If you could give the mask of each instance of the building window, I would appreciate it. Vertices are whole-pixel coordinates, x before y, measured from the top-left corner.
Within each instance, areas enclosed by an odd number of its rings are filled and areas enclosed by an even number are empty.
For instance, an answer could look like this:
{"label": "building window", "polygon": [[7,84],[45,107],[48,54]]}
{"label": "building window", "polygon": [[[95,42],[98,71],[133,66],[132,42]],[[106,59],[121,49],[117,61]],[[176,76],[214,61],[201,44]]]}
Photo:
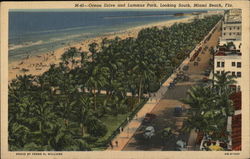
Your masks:
{"label": "building window", "polygon": [[241,72],[237,72],[237,77],[241,77]]}
{"label": "building window", "polygon": [[220,71],[216,71],[216,74],[220,74]]}
{"label": "building window", "polygon": [[228,34],[231,35],[231,33]]}
{"label": "building window", "polygon": [[223,72],[225,71],[221,71],[221,74],[225,73]]}
{"label": "building window", "polygon": [[220,62],[217,62],[217,67],[220,67]]}
{"label": "building window", "polygon": [[221,62],[221,67],[224,67],[225,63],[226,62]]}
{"label": "building window", "polygon": [[241,62],[237,62],[237,68],[241,68]]}
{"label": "building window", "polygon": [[236,76],[235,73],[235,71],[232,71],[232,76]]}
{"label": "building window", "polygon": [[239,33],[238,31],[237,35],[241,35],[240,31]]}
{"label": "building window", "polygon": [[226,27],[224,27],[224,30],[226,30]]}
{"label": "building window", "polygon": [[231,30],[232,30],[231,26],[230,29]]}
{"label": "building window", "polygon": [[226,33],[223,34],[226,35]]}
{"label": "building window", "polygon": [[239,30],[240,28],[241,27],[236,28]]}
{"label": "building window", "polygon": [[232,62],[232,66],[235,66],[235,62]]}

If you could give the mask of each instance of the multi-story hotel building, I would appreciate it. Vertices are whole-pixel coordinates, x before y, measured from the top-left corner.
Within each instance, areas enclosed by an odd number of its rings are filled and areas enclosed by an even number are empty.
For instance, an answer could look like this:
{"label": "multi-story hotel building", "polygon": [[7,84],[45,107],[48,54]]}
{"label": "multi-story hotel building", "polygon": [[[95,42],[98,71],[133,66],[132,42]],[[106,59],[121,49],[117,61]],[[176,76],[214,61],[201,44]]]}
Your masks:
{"label": "multi-story hotel building", "polygon": [[237,49],[240,49],[241,45],[242,24],[241,9],[234,9],[226,11],[224,15],[224,19],[222,25],[222,35],[220,39],[220,45],[227,44],[225,43],[231,42],[233,41]]}
{"label": "multi-story hotel building", "polygon": [[[236,77],[237,84],[234,86],[238,92],[242,86],[242,68],[241,70],[242,65],[242,61],[241,44],[242,46],[241,39],[242,30],[241,27],[241,10],[239,9],[233,9],[231,10],[227,10],[224,15],[224,19],[222,23],[222,34],[219,43],[219,47],[218,47],[214,57],[214,73],[220,74],[220,73],[224,71],[225,72],[229,71],[232,75]],[[229,43],[233,43],[233,45],[227,46]]]}
{"label": "multi-story hotel building", "polygon": [[237,84],[233,85],[232,88],[233,88],[237,91],[240,91],[243,83],[242,80],[242,68],[241,70],[242,64],[241,60],[242,62],[241,54],[240,50],[237,50],[234,48],[227,49],[226,47],[223,46],[219,47],[214,57],[214,73],[217,74],[222,74],[220,73],[225,72],[229,71],[231,75],[236,77],[235,79],[237,82]]}
{"label": "multi-story hotel building", "polygon": [[[241,10],[239,9],[233,9],[225,12],[223,21],[222,26],[222,33],[219,44],[220,46],[218,47],[214,57],[214,74],[220,74],[225,71],[225,72],[229,71],[231,75],[237,77],[234,79],[238,82],[236,84],[231,86],[236,92],[229,98],[233,101],[235,110],[234,115],[228,117],[227,129],[230,134],[229,138],[229,143],[228,148],[232,150],[241,150],[241,111],[241,89],[244,85],[241,77],[245,75],[242,73],[242,66],[241,37],[242,37]],[[231,43],[228,47],[229,42],[233,43],[233,46]]]}

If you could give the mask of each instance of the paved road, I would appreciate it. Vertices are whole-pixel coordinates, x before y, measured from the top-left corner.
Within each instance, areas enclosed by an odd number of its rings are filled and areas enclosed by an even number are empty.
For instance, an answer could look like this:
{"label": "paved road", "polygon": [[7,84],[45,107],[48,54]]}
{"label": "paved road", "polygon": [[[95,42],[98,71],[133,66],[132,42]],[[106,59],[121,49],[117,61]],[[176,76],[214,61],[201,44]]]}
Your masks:
{"label": "paved road", "polygon": [[[211,57],[209,53],[209,49],[207,49],[204,54],[198,54],[201,60],[198,66],[194,66],[192,61],[189,65],[189,69],[187,72],[190,78],[190,81],[177,83],[176,87],[167,91],[163,96],[163,97],[159,102],[154,108],[151,112],[157,115],[157,117],[152,123],[148,124],[154,127],[156,131],[156,135],[150,140],[145,140],[142,135],[142,131],[147,125],[143,124],[140,126],[124,148],[122,149],[125,151],[138,151],[142,150],[151,151],[168,150],[168,151],[172,150],[176,150],[176,141],[180,139],[185,140],[188,144],[189,134],[185,133],[182,133],[179,129],[182,127],[183,121],[186,118],[185,115],[182,117],[174,117],[173,114],[174,107],[178,105],[183,105],[181,99],[185,98],[187,94],[186,93],[189,88],[193,86],[198,84],[198,81],[204,77],[203,73],[209,66],[209,61]],[[180,134],[175,136],[177,138],[172,138],[164,143],[161,137],[161,132],[165,127],[170,127]],[[219,38],[220,32],[218,29],[213,35],[210,40],[210,41],[203,45],[203,49],[206,45],[210,48],[212,46],[216,46],[218,38]],[[189,106],[185,105],[187,108]]]}

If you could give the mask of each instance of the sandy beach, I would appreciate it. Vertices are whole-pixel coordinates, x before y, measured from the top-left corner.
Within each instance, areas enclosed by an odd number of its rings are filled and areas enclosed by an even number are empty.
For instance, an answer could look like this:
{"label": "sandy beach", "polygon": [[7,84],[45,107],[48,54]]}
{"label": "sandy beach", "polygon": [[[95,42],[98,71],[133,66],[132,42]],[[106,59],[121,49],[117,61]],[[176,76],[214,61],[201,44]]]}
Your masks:
{"label": "sandy beach", "polygon": [[61,61],[60,58],[63,53],[70,47],[82,48],[82,51],[84,51],[88,52],[88,45],[93,42],[99,43],[101,42],[103,38],[112,39],[116,37],[117,36],[121,38],[122,39],[124,39],[128,37],[137,37],[139,31],[144,28],[153,27],[155,26],[160,27],[168,27],[174,24],[175,23],[184,23],[191,22],[194,16],[190,16],[185,18],[181,19],[167,21],[156,23],[140,26],[128,29],[123,31],[117,32],[112,33],[104,36],[101,36],[85,40],[79,43],[71,44],[70,46],[65,44],[65,46],[50,52],[42,53],[39,55],[30,55],[25,58],[21,59],[17,61],[10,62],[8,66],[9,72],[8,76],[8,80],[9,82],[13,79],[18,75],[30,74],[35,75],[39,75],[49,69],[51,63],[52,64],[57,64]]}

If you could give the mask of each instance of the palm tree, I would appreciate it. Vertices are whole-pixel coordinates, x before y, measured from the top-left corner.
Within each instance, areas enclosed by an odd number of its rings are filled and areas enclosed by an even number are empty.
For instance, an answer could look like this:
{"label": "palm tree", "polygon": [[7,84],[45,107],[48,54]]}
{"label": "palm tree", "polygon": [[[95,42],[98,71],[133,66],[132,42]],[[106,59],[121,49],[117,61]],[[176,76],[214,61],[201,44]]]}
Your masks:
{"label": "palm tree", "polygon": [[88,60],[88,57],[87,52],[81,52],[80,54],[81,58],[80,63],[81,61],[81,67],[83,67],[87,64]]}
{"label": "palm tree", "polygon": [[190,105],[193,115],[194,116],[201,113],[201,112],[206,111],[214,107],[214,102],[220,98],[216,95],[216,93],[211,88],[207,86],[208,87],[195,86],[188,90],[187,94],[187,98],[184,99],[183,102]]}
{"label": "palm tree", "polygon": [[237,83],[236,82],[236,81],[234,76],[229,75],[230,73],[230,71],[226,71],[228,72],[223,72],[220,74],[215,74],[215,78],[214,83],[215,83],[215,87],[219,89],[220,90],[218,90],[221,95],[224,91],[225,92],[229,91],[229,86]]}
{"label": "palm tree", "polygon": [[80,50],[75,47],[70,47],[69,49],[62,54],[61,58],[65,64],[66,64],[70,63],[67,61],[70,60],[71,62],[71,70],[76,62],[75,57],[76,57],[80,54]]}
{"label": "palm tree", "polygon": [[69,150],[67,151],[74,150],[76,151],[80,149],[79,148],[76,144],[72,144],[74,143],[74,139],[73,132],[65,127],[61,125],[57,124],[52,130],[49,134],[48,139],[48,144],[51,148],[53,150],[58,151]]}
{"label": "palm tree", "polygon": [[228,89],[228,85],[235,83],[235,82],[231,76],[228,76],[228,71],[220,75],[216,75],[215,86],[217,89],[209,86],[201,87],[192,87],[188,92],[188,96],[183,102],[191,106],[190,117],[185,123],[184,129],[186,130],[195,129],[213,137],[218,138],[222,133],[225,129],[227,122],[227,117],[232,115],[234,111],[233,108],[232,101],[228,99],[231,93]]}
{"label": "palm tree", "polygon": [[66,102],[64,101],[59,101],[59,105],[57,107],[58,111],[60,115],[60,118],[61,116],[64,120],[64,123],[67,128],[69,124],[69,117],[76,103],[76,101],[70,102],[68,104],[66,100]]}
{"label": "palm tree", "polygon": [[81,96],[79,99],[79,100],[75,108],[74,109],[75,120],[79,123],[81,131],[81,136],[84,136],[85,132],[84,130],[84,126],[86,126],[87,122],[93,115],[92,109],[91,109],[93,104],[92,99],[86,96]]}
{"label": "palm tree", "polygon": [[9,144],[10,145],[9,149],[12,151],[18,150],[23,147],[28,139],[29,134],[30,130],[29,128],[23,125],[19,124],[15,122],[16,123],[10,123],[9,121],[9,134],[8,138]]}
{"label": "palm tree", "polygon": [[89,50],[91,53],[91,58],[93,62],[97,59],[96,58],[98,50],[97,47],[98,49],[98,44],[96,42],[92,42],[94,43],[89,44]]}
{"label": "palm tree", "polygon": [[26,75],[27,74],[23,75],[18,75],[16,79],[15,79],[11,82],[10,87],[17,89],[19,89],[23,91],[27,91],[28,89],[28,91],[32,89],[34,78],[35,80],[35,76],[31,75]]}
{"label": "palm tree", "polygon": [[91,89],[91,93],[93,94],[94,98],[94,110],[96,110],[96,98],[97,90],[98,90],[105,87],[104,86],[109,82],[107,82],[108,72],[108,68],[106,67],[102,67],[99,65],[97,65],[93,64],[92,66],[91,64],[88,70],[88,80],[86,82],[86,86]]}

